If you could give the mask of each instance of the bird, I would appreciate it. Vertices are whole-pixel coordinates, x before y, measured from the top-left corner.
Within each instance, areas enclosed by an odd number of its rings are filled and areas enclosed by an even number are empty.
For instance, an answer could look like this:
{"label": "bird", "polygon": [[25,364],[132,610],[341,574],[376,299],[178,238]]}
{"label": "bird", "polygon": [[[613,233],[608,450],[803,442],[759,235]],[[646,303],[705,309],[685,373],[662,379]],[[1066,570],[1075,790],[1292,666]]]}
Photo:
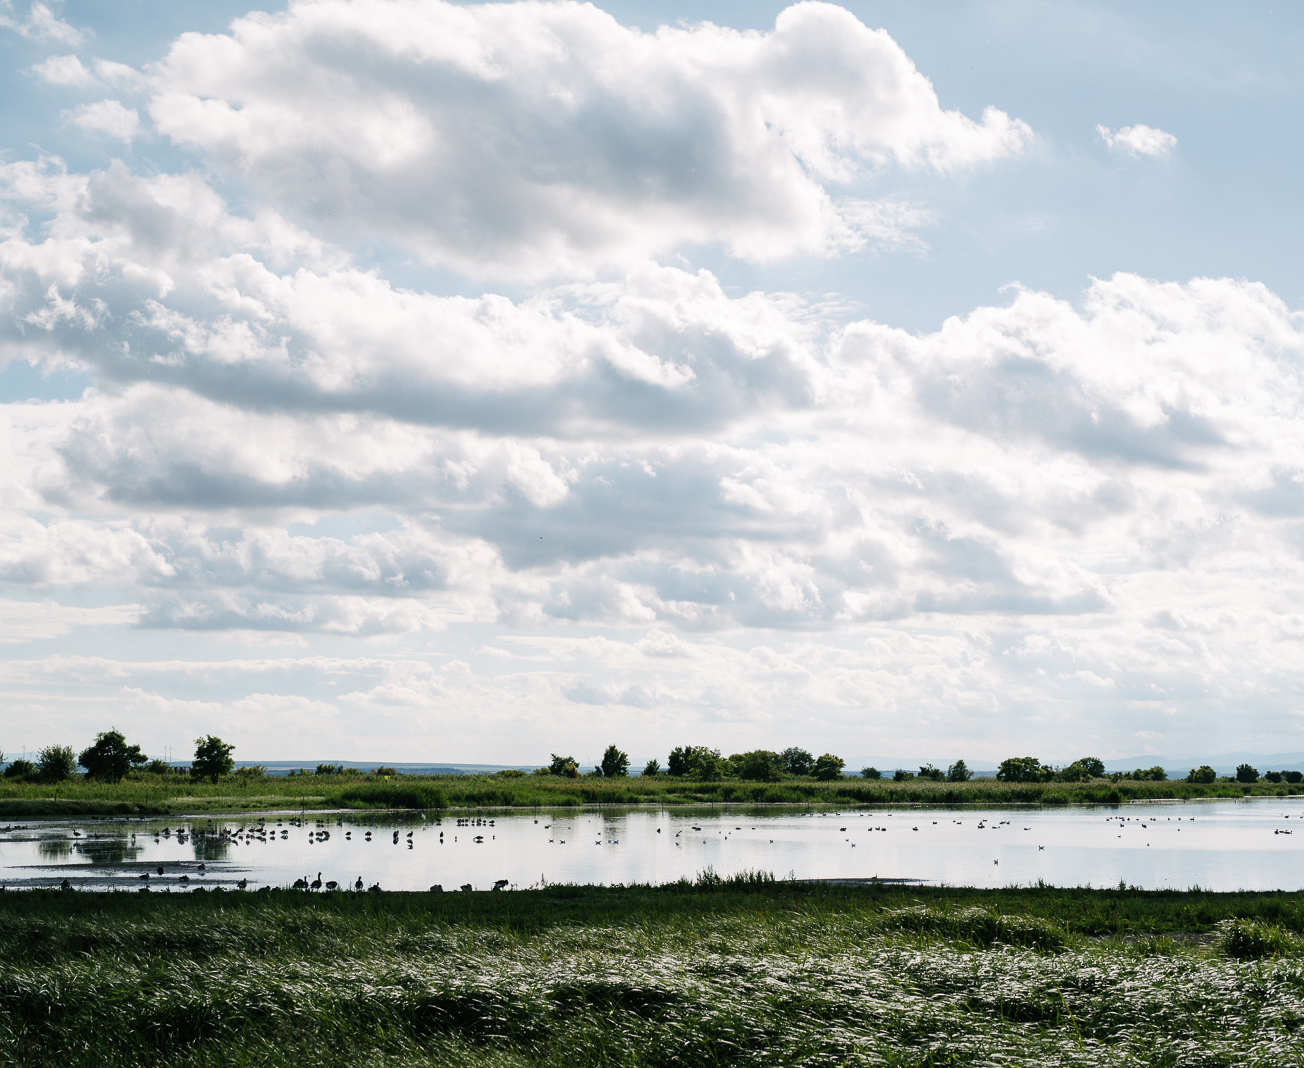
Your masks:
{"label": "bird", "polygon": [[369,892],[380,892],[381,888],[378,882],[370,886],[368,889]]}
{"label": "bird", "polygon": [[354,884],[354,889],[358,891],[362,891],[364,887],[363,877],[359,876]]}
{"label": "bird", "polygon": [[332,880],[325,883],[325,888],[330,891],[337,890],[339,885],[337,881]]}
{"label": "bird", "polygon": [[160,876],[164,874],[164,869],[161,865],[156,868],[156,873]]}
{"label": "bird", "polygon": [[146,872],[138,876],[138,879],[145,880],[150,880],[150,873]]}
{"label": "bird", "polygon": [[319,871],[315,880],[309,884],[310,888],[314,890],[320,890],[322,886],[321,872]]}
{"label": "bird", "polygon": [[245,889],[247,885],[247,878],[243,878],[236,883],[237,887],[241,889]]}
{"label": "bird", "polygon": [[190,882],[188,874],[182,874],[179,878],[180,882],[186,883]]}

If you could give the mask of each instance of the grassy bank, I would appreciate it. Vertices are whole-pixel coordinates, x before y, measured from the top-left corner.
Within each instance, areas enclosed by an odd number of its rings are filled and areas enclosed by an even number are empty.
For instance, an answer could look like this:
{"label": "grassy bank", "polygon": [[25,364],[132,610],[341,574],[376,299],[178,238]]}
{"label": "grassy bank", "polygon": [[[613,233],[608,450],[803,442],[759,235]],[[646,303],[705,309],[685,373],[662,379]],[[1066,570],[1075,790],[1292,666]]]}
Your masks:
{"label": "grassy bank", "polygon": [[1034,890],[850,889],[805,884],[707,881],[705,885],[436,895],[232,893],[94,895],[43,891],[0,895],[0,1062],[27,1065],[305,1065],[384,1064],[548,1065],[908,1065],[1004,1063],[1062,1065],[1277,1065],[1304,1061],[1304,902],[1299,895]]}
{"label": "grassy bank", "polygon": [[76,780],[53,785],[0,782],[0,819],[47,815],[157,814],[327,808],[569,807],[590,804],[810,804],[834,806],[912,804],[938,805],[1081,804],[1116,804],[1135,800],[1304,795],[1304,787],[1266,783],[1249,786],[1230,783],[1199,784],[1133,781],[1115,782],[1006,784],[987,779],[965,783],[872,781],[855,778],[829,782],[806,780],[760,783],[732,780],[705,782],[665,777],[614,779],[537,776],[400,776],[389,778],[326,775],[247,779],[233,777],[213,783],[178,777],[138,776],[113,784]]}

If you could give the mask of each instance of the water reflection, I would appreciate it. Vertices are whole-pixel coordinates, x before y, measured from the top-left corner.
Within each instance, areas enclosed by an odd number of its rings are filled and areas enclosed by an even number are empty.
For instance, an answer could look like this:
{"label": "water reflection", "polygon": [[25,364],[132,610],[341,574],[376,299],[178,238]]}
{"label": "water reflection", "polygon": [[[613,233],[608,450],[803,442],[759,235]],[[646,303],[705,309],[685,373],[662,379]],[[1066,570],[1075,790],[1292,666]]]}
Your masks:
{"label": "water reflection", "polygon": [[437,818],[411,813],[226,820],[43,821],[9,833],[0,828],[0,884],[49,886],[67,877],[77,885],[181,890],[202,887],[254,888],[312,882],[375,885],[397,890],[425,890],[434,885],[488,889],[499,883],[519,887],[552,883],[666,883],[711,869],[723,876],[742,871],[767,871],[779,878],[906,879],[954,885],[1132,885],[1149,888],[1304,889],[1304,834],[1293,835],[1304,813],[1304,798],[1132,805],[1108,808],[969,810],[874,809],[838,812],[775,808],[574,810]]}

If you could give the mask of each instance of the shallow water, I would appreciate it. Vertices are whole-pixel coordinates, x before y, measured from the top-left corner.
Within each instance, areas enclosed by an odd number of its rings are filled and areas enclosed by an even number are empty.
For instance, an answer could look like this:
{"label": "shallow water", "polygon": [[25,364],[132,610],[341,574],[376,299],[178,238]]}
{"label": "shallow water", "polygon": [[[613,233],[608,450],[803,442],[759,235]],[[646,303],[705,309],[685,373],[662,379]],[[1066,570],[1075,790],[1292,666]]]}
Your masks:
{"label": "shallow water", "polygon": [[410,814],[338,814],[300,819],[282,815],[263,819],[31,820],[0,828],[0,883],[12,887],[57,885],[64,879],[81,888],[193,889],[198,886],[286,886],[303,877],[352,887],[357,880],[389,890],[456,889],[465,884],[484,891],[500,880],[517,889],[548,883],[664,883],[712,869],[721,876],[754,869],[797,879],[903,879],[939,884],[997,887],[1043,882],[1054,885],[1230,890],[1304,889],[1304,801],[1304,797],[1071,808],[847,810],[836,812],[768,808],[650,809],[496,814],[490,817],[426,819]]}

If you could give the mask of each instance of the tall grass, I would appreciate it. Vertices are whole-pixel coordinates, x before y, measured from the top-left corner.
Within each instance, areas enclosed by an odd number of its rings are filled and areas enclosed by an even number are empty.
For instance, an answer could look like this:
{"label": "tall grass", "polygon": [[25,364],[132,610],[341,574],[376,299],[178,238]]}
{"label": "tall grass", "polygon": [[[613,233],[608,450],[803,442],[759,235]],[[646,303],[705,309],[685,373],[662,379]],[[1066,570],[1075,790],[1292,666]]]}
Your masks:
{"label": "tall grass", "polygon": [[[432,895],[267,893],[95,894],[38,891],[0,894],[0,1063],[24,1065],[341,1065],[352,1064],[587,1065],[1277,1065],[1304,1062],[1304,963],[1298,955],[1302,895],[845,888],[775,881],[761,874],[727,881],[705,875],[694,883],[622,888],[554,887],[539,891]],[[1268,959],[1235,959],[1228,919],[1277,947]],[[1144,949],[1124,935],[1147,934]]]}
{"label": "tall grass", "polygon": [[666,777],[610,779],[539,776],[503,777],[488,775],[399,776],[384,778],[333,775],[254,778],[229,777],[214,783],[184,777],[139,776],[114,784],[77,780],[51,785],[0,781],[0,819],[31,815],[248,811],[284,808],[388,807],[425,808],[466,807],[574,807],[583,805],[686,804],[946,805],[1075,804],[1113,804],[1141,800],[1304,795],[1304,787],[1263,783],[1252,786],[1224,783],[1203,785],[1178,782],[1001,783],[988,779],[955,784],[916,780],[901,783],[853,779],[825,783],[795,779],[771,784],[733,781],[705,782]]}

